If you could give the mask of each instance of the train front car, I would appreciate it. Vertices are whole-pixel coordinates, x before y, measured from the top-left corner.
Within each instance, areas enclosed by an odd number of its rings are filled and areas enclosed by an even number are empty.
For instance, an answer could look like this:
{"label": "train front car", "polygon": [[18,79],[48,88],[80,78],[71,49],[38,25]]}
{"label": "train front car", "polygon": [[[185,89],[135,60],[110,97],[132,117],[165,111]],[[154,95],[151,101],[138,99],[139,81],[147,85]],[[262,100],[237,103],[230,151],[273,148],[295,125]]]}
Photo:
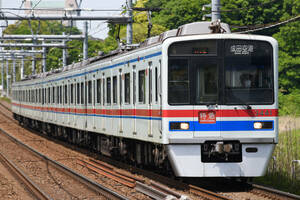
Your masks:
{"label": "train front car", "polygon": [[182,177],[251,177],[262,176],[265,172],[278,138],[278,102],[277,97],[278,89],[278,71],[277,67],[278,47],[276,40],[270,37],[235,34],[212,34],[170,38],[163,43],[163,61],[162,73],[168,75],[163,77],[162,91],[167,91],[167,95],[163,95],[163,130],[168,130],[164,133],[168,141],[168,155],[175,174]]}

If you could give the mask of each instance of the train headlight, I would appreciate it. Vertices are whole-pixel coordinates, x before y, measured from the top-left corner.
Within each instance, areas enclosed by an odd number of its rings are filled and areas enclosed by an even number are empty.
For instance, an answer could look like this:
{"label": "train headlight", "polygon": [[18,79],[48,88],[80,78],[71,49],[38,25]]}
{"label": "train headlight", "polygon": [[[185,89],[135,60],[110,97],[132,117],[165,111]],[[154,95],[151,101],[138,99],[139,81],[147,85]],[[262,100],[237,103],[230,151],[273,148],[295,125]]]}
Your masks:
{"label": "train headlight", "polygon": [[264,121],[262,122],[254,122],[253,126],[255,130],[256,129],[273,129],[273,121]]}
{"label": "train headlight", "polygon": [[180,123],[180,129],[184,130],[188,130],[189,128],[189,123]]}
{"label": "train headlight", "polygon": [[254,129],[262,129],[263,125],[263,123],[261,122],[254,122]]}
{"label": "train headlight", "polygon": [[189,130],[190,126],[189,128],[189,122],[170,122],[170,130]]}

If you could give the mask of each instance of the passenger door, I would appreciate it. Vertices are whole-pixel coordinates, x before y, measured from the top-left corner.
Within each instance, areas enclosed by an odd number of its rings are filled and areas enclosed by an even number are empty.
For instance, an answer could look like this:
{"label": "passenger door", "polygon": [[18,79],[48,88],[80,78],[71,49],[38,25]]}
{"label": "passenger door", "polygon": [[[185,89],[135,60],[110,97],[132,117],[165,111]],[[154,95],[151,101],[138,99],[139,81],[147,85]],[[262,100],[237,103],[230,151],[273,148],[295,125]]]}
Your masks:
{"label": "passenger door", "polygon": [[219,81],[219,68],[218,59],[215,57],[200,57],[196,58],[191,58],[191,76],[192,80],[190,81],[194,84],[191,84],[192,94],[192,99],[194,107],[194,120],[193,125],[194,133],[194,137],[203,138],[207,138],[214,137],[212,138],[220,137],[220,115],[218,101],[219,103]]}

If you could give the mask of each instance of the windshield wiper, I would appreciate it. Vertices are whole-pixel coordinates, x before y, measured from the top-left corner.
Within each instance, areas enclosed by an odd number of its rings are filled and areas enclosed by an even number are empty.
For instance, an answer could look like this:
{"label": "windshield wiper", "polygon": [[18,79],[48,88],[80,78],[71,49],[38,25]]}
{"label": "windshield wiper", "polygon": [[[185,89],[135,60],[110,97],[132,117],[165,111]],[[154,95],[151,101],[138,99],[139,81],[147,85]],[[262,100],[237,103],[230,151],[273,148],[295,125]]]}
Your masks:
{"label": "windshield wiper", "polygon": [[241,99],[238,97],[234,96],[232,96],[240,102],[238,103],[241,103],[244,108],[250,110],[252,109],[252,107]]}

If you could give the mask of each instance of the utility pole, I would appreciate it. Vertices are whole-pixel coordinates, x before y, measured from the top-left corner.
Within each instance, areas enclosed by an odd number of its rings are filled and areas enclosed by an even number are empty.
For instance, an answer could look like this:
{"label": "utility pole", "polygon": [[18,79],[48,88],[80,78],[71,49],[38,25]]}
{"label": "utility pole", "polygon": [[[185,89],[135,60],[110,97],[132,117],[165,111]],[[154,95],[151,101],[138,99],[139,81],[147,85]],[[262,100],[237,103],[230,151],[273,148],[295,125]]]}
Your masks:
{"label": "utility pole", "polygon": [[128,8],[126,9],[128,9],[127,13],[129,18],[130,18],[131,21],[127,24],[127,44],[130,45],[132,44],[133,38],[132,22],[133,15],[132,8],[132,0],[128,0],[127,2],[128,4]]}
{"label": "utility pole", "polygon": [[221,7],[220,0],[212,0],[211,5],[212,6],[211,9],[211,21],[213,22],[221,19],[220,9]]}
{"label": "utility pole", "polygon": [[83,60],[87,60],[88,58],[88,23],[89,22],[85,21],[84,26],[84,34],[85,36],[83,46]]}

